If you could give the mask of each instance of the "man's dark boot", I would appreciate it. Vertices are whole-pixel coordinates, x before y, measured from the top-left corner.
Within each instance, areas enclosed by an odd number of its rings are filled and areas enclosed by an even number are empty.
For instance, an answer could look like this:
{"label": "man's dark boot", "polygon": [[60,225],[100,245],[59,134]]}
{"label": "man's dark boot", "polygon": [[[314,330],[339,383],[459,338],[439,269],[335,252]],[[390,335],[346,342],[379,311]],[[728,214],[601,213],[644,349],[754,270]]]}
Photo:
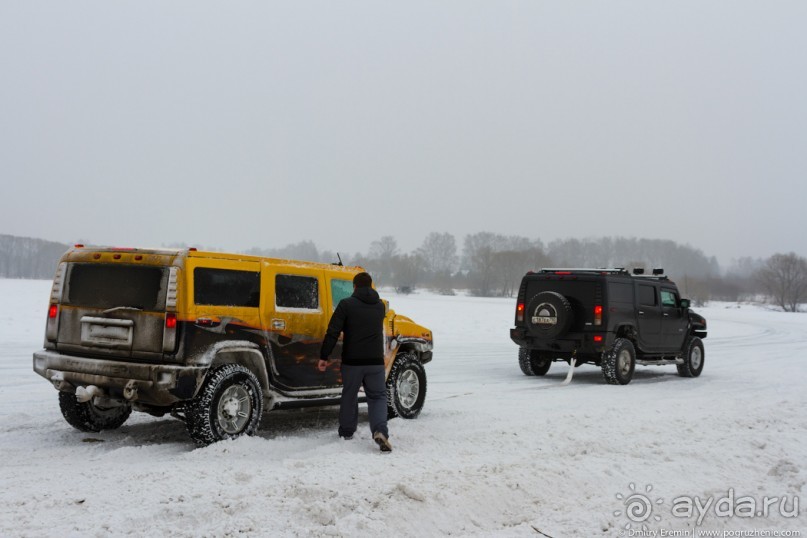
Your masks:
{"label": "man's dark boot", "polygon": [[392,452],[392,447],[388,439],[384,434],[380,432],[376,432],[373,436],[374,441],[379,445],[381,452]]}

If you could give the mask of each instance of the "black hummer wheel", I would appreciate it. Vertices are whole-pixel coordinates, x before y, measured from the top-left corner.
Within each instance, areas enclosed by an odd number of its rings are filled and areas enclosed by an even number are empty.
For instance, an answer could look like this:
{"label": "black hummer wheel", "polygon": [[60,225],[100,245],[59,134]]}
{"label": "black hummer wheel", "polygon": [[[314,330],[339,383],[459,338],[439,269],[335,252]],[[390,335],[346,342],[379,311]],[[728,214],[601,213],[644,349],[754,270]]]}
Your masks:
{"label": "black hummer wheel", "polygon": [[625,338],[617,338],[613,346],[604,352],[602,358],[602,370],[604,378],[609,384],[620,385],[627,385],[631,380],[634,372],[636,359],[636,354],[634,346],[632,342]]}
{"label": "black hummer wheel", "polygon": [[419,415],[425,402],[427,384],[424,366],[418,360],[416,354],[412,351],[401,353],[396,357],[387,380],[388,412],[388,418],[399,417],[409,419],[414,419]]}
{"label": "black hummer wheel", "polygon": [[73,393],[59,391],[59,402],[62,415],[68,423],[79,431],[88,432],[98,432],[104,430],[116,429],[123,425],[131,414],[132,408],[130,404],[106,408],[96,406],[91,400],[87,402],[79,402]]}
{"label": "black hummer wheel", "polygon": [[571,325],[573,313],[569,300],[564,296],[555,292],[546,291],[537,294],[530,301],[526,310],[526,316],[527,326],[532,336],[544,340],[551,340],[559,337],[566,333]]}
{"label": "black hummer wheel", "polygon": [[253,435],[257,430],[262,412],[263,400],[261,388],[256,376],[246,367],[236,364],[226,364],[210,372],[206,381],[198,394],[185,409],[185,420],[187,429],[191,437],[198,445],[203,446],[225,439],[232,439],[244,435]]}
{"label": "black hummer wheel", "polygon": [[547,357],[542,355],[537,350],[529,350],[524,348],[520,348],[518,358],[520,367],[523,373],[528,376],[542,376],[546,374],[550,368],[552,360]]}
{"label": "black hummer wheel", "polygon": [[695,336],[691,336],[685,342],[683,349],[683,364],[677,365],[678,374],[683,377],[698,377],[701,373],[703,369],[705,356],[704,347],[701,339]]}

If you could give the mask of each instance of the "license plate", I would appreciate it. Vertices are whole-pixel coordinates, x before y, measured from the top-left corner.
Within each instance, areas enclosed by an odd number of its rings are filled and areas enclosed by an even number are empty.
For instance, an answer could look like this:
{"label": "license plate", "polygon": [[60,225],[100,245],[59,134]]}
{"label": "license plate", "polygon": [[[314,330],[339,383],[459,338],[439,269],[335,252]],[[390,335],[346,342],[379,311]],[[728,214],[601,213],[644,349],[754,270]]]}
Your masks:
{"label": "license plate", "polygon": [[134,322],[131,320],[126,320],[85,317],[81,319],[81,336],[82,344],[99,346],[120,348],[124,347],[126,348],[131,347]]}
{"label": "license plate", "polygon": [[557,319],[544,317],[535,316],[532,319],[533,324],[542,325],[557,325]]}

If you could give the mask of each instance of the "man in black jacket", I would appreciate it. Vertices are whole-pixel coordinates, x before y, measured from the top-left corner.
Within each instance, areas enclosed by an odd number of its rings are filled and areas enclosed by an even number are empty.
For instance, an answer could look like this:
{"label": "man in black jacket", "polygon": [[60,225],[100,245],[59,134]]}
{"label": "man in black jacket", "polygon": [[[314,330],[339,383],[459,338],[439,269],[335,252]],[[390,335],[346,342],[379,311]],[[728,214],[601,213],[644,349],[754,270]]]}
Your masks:
{"label": "man in black jacket", "polygon": [[344,333],[342,352],[342,365],[341,369],[343,385],[339,417],[339,436],[347,440],[352,438],[358,426],[358,394],[360,387],[364,386],[373,438],[383,452],[389,452],[392,448],[388,439],[387,418],[387,398],[384,359],[384,337],[383,322],[386,314],[385,307],[378,294],[372,287],[372,278],[367,272],[356,274],[353,280],[354,292],[351,296],[340,301],[332,316],[322,345],[318,367],[320,371],[325,371],[330,355],[338,340],[340,333]]}

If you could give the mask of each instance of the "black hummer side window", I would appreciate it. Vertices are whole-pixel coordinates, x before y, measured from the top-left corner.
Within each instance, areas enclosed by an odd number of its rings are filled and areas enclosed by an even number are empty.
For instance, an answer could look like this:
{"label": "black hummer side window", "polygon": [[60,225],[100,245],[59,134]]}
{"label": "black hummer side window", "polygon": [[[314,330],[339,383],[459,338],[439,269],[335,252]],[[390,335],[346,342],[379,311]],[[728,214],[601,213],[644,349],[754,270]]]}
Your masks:
{"label": "black hummer side window", "polygon": [[313,277],[290,275],[276,275],[275,287],[277,307],[309,309],[314,310],[319,309],[318,286],[318,279]]}
{"label": "black hummer side window", "polygon": [[631,284],[615,282],[608,283],[608,293],[609,301],[616,303],[626,303],[633,304],[633,300],[634,294],[633,285]]}
{"label": "black hummer side window", "polygon": [[677,298],[674,292],[667,290],[660,290],[662,306],[667,307],[677,307],[678,303]]}
{"label": "black hummer side window", "polygon": [[260,272],[218,269],[197,267],[194,271],[194,302],[199,305],[233,306],[238,307],[258,307],[260,299]]}
{"label": "black hummer side window", "polygon": [[657,305],[656,293],[655,292],[655,287],[651,285],[645,285],[641,284],[638,286],[639,304],[643,305],[652,306]]}

